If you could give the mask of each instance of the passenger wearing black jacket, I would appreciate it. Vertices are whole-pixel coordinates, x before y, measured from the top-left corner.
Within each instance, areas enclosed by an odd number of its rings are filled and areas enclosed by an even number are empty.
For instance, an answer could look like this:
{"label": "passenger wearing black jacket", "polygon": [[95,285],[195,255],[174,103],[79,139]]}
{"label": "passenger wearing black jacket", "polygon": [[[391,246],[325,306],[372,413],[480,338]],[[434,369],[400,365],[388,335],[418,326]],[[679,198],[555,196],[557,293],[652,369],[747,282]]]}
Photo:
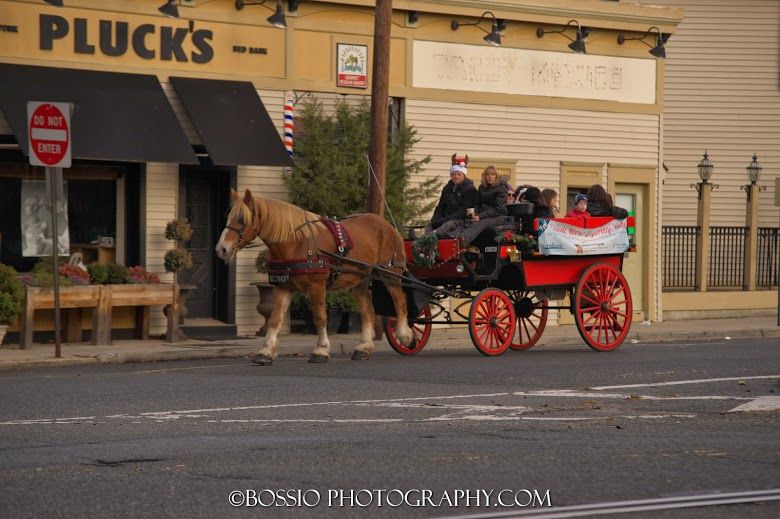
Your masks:
{"label": "passenger wearing black jacket", "polygon": [[453,158],[453,163],[450,169],[450,180],[443,189],[429,226],[428,231],[434,230],[441,236],[456,234],[463,229],[467,208],[477,208],[479,197],[472,181],[467,178],[466,161]]}
{"label": "passenger wearing black jacket", "polygon": [[611,216],[618,219],[624,219],[628,216],[628,212],[623,208],[614,205],[611,197],[600,184],[594,184],[589,189],[586,194],[588,201],[587,212],[592,216]]}
{"label": "passenger wearing black jacket", "polygon": [[507,214],[506,204],[508,187],[506,183],[498,178],[498,173],[494,166],[490,165],[483,171],[481,184],[478,190],[479,204],[477,211],[471,222],[466,224],[466,228],[461,236],[466,245],[470,244],[482,231],[490,227],[505,223]]}

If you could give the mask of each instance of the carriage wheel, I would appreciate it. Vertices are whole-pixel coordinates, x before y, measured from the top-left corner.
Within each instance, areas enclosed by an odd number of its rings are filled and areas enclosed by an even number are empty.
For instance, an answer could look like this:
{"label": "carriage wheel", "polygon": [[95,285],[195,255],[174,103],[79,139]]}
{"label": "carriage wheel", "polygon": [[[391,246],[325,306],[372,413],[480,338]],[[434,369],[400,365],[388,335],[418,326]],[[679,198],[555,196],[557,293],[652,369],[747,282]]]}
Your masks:
{"label": "carriage wheel", "polygon": [[489,356],[495,356],[503,354],[509,346],[514,335],[516,318],[514,306],[507,294],[497,288],[486,288],[480,292],[472,302],[468,325],[471,338],[476,348],[483,354]]}
{"label": "carriage wheel", "polygon": [[574,311],[577,328],[581,336],[590,347],[598,351],[610,351],[616,349],[624,340],[628,333],[632,318],[632,304],[630,290],[625,278],[612,264],[600,263],[591,266],[584,271],[576,285],[574,301]]}
{"label": "carriage wheel", "polygon": [[517,318],[517,334],[513,336],[513,340],[508,347],[513,350],[520,351],[528,349],[535,345],[541,337],[546,325],[548,314],[548,300],[539,300],[534,292],[526,291],[511,291],[509,294],[514,304],[514,307]]}
{"label": "carriage wheel", "polygon": [[[396,335],[396,328],[397,318],[389,317],[385,319],[385,335],[391,347],[398,353],[406,356],[410,356],[415,354],[422,350],[431,335],[432,325],[430,321],[432,314],[429,305],[426,304],[422,311],[418,315],[410,324],[413,334],[413,340],[411,346],[406,346],[402,344]],[[423,320],[427,322],[418,323],[418,320]]]}

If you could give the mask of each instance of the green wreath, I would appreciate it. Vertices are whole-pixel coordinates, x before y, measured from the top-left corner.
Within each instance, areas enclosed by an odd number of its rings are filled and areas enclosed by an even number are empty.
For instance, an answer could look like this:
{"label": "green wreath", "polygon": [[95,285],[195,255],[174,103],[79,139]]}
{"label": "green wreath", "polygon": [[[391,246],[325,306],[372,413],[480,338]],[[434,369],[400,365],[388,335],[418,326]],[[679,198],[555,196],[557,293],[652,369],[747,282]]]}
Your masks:
{"label": "green wreath", "polygon": [[436,257],[438,250],[438,239],[436,233],[431,233],[429,234],[425,234],[416,239],[412,246],[413,262],[416,267],[432,269],[436,264]]}

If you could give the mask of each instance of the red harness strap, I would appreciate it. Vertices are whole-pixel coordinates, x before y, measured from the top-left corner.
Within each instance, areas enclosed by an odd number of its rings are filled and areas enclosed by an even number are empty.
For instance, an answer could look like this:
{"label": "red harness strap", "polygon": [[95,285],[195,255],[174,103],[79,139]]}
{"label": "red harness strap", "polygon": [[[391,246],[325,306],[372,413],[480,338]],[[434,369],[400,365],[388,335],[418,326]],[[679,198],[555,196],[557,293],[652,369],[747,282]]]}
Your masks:
{"label": "red harness strap", "polygon": [[329,219],[325,217],[321,217],[320,220],[326,227],[332,235],[336,243],[339,254],[345,257],[353,247],[353,243],[350,235],[346,228],[344,228],[339,220]]}

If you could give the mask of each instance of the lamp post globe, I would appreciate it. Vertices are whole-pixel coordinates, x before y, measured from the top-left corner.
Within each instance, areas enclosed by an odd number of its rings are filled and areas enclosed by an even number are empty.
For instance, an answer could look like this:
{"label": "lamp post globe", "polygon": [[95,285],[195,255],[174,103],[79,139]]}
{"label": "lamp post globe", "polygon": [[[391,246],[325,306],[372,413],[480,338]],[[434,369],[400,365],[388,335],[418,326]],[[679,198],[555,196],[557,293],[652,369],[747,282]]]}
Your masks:
{"label": "lamp post globe", "polygon": [[755,152],[752,158],[752,162],[746,168],[748,176],[749,181],[753,184],[757,183],[759,179],[762,169],[757,159]]}
{"label": "lamp post globe", "polygon": [[714,166],[709,160],[707,152],[705,151],[702,161],[697,166],[699,176],[703,183],[707,183],[711,176]]}

